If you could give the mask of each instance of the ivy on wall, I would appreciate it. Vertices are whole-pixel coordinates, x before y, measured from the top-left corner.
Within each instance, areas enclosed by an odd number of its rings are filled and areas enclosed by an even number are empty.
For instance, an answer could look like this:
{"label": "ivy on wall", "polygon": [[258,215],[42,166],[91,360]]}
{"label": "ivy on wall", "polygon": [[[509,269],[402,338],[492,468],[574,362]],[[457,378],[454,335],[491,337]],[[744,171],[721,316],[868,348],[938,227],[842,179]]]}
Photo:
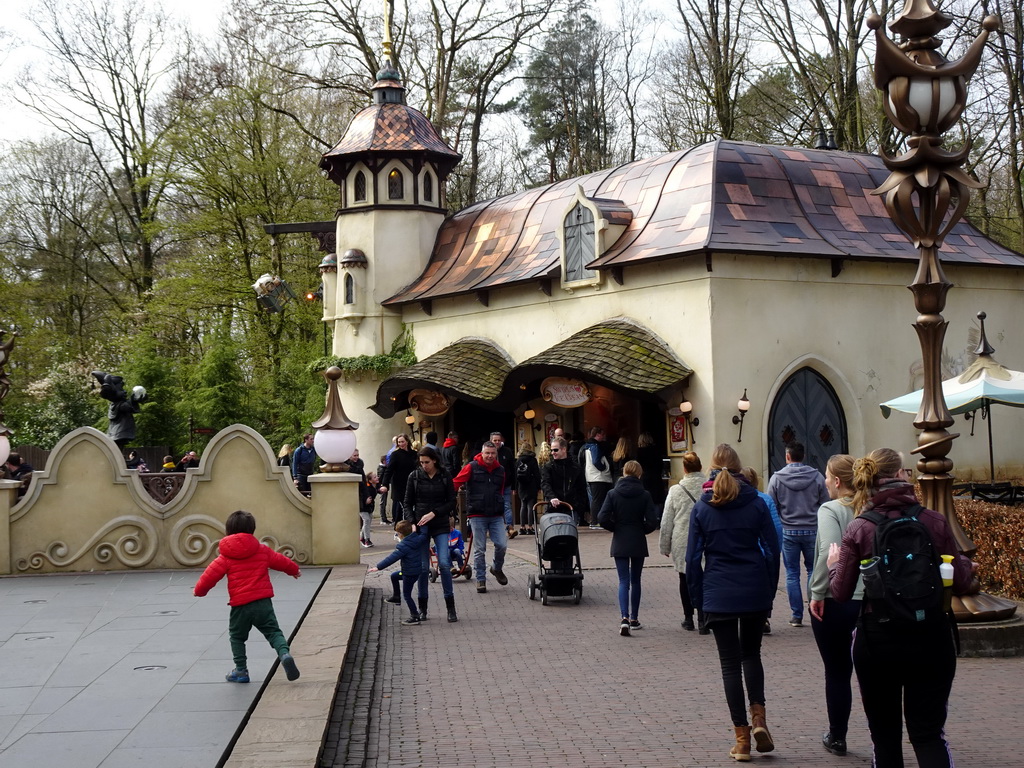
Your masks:
{"label": "ivy on wall", "polygon": [[394,369],[416,364],[415,343],[410,328],[403,326],[403,331],[394,341],[388,353],[373,355],[362,355],[351,357],[343,357],[329,356],[317,358],[309,362],[306,369],[311,373],[318,373],[336,365],[346,374],[354,374],[373,375],[380,379],[389,376]]}

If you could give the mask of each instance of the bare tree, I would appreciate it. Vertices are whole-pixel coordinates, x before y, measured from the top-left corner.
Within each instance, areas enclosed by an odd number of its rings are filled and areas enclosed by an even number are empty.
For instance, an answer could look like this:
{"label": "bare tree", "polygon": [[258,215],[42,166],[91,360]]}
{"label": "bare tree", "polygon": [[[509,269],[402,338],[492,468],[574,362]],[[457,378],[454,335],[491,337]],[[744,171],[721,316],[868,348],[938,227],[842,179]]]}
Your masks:
{"label": "bare tree", "polygon": [[72,5],[56,0],[44,0],[32,21],[43,43],[44,65],[29,72],[19,83],[16,98],[62,135],[87,148],[90,162],[79,171],[89,177],[110,212],[111,233],[87,232],[98,255],[116,272],[124,287],[144,301],[153,284],[160,229],[159,211],[167,181],[167,169],[172,159],[163,150],[165,136],[174,119],[159,103],[160,89],[177,58],[166,17],[158,10],[149,11],[139,4],[82,0]]}
{"label": "bare tree", "polygon": [[755,0],[759,28],[779,58],[793,73],[798,87],[797,93],[812,132],[833,130],[837,145],[844,150],[864,151],[870,143],[869,129],[870,117],[865,115],[861,89],[860,77],[869,64],[863,46],[866,34],[865,17],[874,10],[873,0],[839,0],[834,5],[821,0]]}

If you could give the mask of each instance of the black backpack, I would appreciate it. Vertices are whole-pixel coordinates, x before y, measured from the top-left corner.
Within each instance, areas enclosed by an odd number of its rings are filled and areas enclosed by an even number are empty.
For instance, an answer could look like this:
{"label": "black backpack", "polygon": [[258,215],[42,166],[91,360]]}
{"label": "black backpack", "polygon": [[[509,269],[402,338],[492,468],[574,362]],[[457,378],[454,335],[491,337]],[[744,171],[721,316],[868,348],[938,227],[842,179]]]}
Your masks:
{"label": "black backpack", "polygon": [[928,529],[917,517],[924,507],[916,503],[904,509],[899,517],[891,519],[873,509],[863,513],[861,517],[876,524],[874,543],[875,557],[868,566],[862,566],[866,599],[872,600],[872,607],[881,619],[912,623],[920,622],[943,615],[943,586],[939,566],[942,558],[935,549]]}

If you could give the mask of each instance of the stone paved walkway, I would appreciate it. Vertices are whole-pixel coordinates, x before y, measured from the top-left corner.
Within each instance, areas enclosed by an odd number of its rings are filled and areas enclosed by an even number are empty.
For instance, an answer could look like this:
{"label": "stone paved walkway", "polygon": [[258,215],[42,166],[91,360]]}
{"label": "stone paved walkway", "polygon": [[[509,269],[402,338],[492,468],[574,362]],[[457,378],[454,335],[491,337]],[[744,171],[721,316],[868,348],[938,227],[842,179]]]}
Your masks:
{"label": "stone paved walkway", "polygon": [[[536,571],[533,538],[513,540],[506,572],[511,582],[503,589],[490,580],[487,594],[477,595],[473,581],[455,583],[460,623],[445,623],[439,583],[431,586],[431,620],[420,626],[401,626],[405,608],[382,603],[388,574],[369,574],[322,765],[380,768],[417,768],[421,766],[506,767],[560,765],[602,768],[616,766],[718,766],[735,764],[727,757],[731,736],[713,638],[681,630],[677,575],[660,554],[648,559],[640,617],[645,628],[629,638],[619,637],[615,571],[607,554],[609,533],[585,530],[580,535],[585,574],[583,603],[555,599],[547,608],[526,598],[527,577]],[[839,768],[870,765],[870,744],[863,715],[855,699],[847,757],[833,757],[819,745],[825,726],[822,666],[808,625],[798,630],[776,620],[774,633],[764,640],[768,720],[778,749],[754,762]],[[947,729],[958,766],[993,768],[1020,764],[1015,707],[1024,678],[1024,659],[961,659]],[[364,563],[373,563],[383,555],[379,548],[363,554]],[[776,600],[776,614],[787,618],[785,594]],[[651,534],[651,551],[656,553],[656,534]],[[915,764],[907,743],[908,766]]]}

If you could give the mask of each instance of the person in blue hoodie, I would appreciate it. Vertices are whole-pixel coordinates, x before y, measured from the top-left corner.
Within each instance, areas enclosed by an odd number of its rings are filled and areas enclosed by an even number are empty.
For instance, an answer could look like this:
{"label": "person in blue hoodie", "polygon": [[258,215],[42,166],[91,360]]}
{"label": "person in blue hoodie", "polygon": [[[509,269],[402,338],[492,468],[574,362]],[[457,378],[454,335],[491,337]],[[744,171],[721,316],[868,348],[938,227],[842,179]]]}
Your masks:
{"label": "person in blue hoodie", "polygon": [[650,493],[644,488],[641,479],[643,473],[640,463],[634,460],[628,460],[623,467],[623,475],[613,489],[607,493],[597,518],[601,527],[613,533],[609,554],[614,558],[619,579],[618,595],[621,617],[619,628],[620,635],[629,637],[631,632],[642,628],[638,615],[641,593],[641,576],[644,563],[649,554],[646,535],[658,528],[657,511]]}
{"label": "person in blue hoodie", "polygon": [[[760,654],[763,628],[774,598],[779,576],[778,537],[767,505],[741,476],[742,466],[737,452],[728,444],[719,444],[711,456],[709,480],[691,514],[686,563],[687,581],[694,606],[704,612],[706,624],[714,636],[719,655],[726,698],[735,733],[735,744],[729,754],[738,761],[749,761],[752,735],[758,752],[773,751],[774,744],[766,725],[764,675]],[[749,723],[745,706],[747,699],[750,705]]]}
{"label": "person in blue hoodie", "polygon": [[791,442],[786,447],[786,465],[772,475],[767,487],[767,492],[775,501],[783,528],[783,560],[786,571],[786,582],[791,614],[790,626],[801,627],[805,602],[802,592],[800,562],[802,556],[809,583],[814,564],[818,509],[830,499],[823,475],[815,468],[804,463],[805,447],[799,442]]}
{"label": "person in blue hoodie", "polygon": [[410,617],[401,623],[407,625],[417,625],[421,623],[418,607],[412,596],[413,587],[417,583],[422,567],[422,550],[427,544],[426,528],[420,528],[406,520],[400,520],[395,527],[396,533],[401,539],[394,550],[375,566],[369,568],[367,572],[372,573],[386,568],[401,559],[402,585],[403,596],[410,611]]}

